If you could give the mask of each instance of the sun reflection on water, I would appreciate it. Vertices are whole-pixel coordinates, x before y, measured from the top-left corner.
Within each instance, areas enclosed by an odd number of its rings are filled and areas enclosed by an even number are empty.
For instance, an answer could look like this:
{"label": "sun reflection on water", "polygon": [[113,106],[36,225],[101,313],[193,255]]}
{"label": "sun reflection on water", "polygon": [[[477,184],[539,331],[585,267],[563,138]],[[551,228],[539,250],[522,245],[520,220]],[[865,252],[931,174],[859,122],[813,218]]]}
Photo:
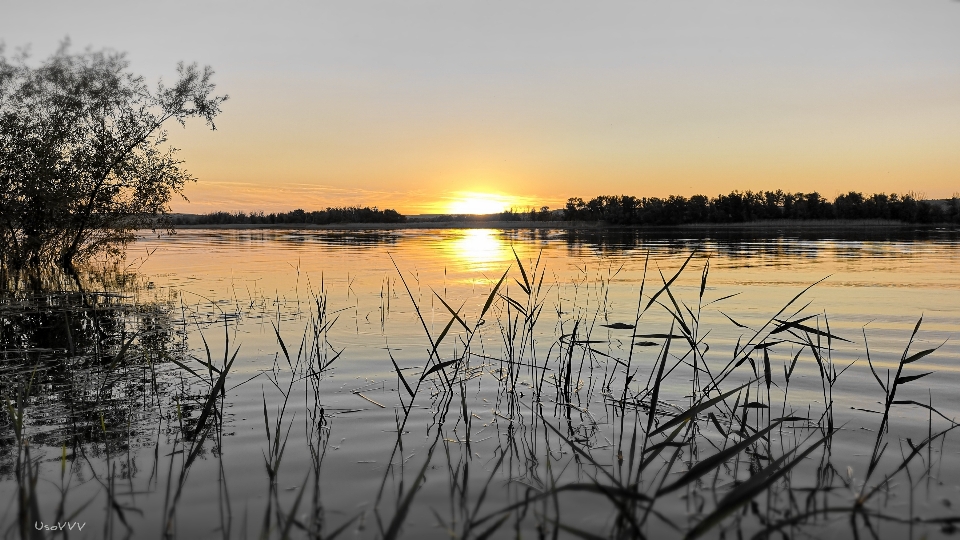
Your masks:
{"label": "sun reflection on water", "polygon": [[449,254],[470,270],[477,271],[483,271],[502,266],[503,262],[509,260],[512,256],[508,245],[503,241],[495,230],[487,229],[466,229],[468,230],[457,231],[457,235],[449,240]]}

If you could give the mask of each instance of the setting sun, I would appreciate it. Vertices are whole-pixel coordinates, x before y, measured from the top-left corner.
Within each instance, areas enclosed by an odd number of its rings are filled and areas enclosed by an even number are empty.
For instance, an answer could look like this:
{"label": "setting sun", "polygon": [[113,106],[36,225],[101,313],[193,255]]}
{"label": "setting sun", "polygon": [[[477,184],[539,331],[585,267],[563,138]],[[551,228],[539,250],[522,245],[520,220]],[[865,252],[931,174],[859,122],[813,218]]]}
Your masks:
{"label": "setting sun", "polygon": [[470,192],[460,192],[451,197],[446,203],[446,207],[445,212],[453,214],[491,214],[505,211],[516,205],[515,198],[501,194]]}

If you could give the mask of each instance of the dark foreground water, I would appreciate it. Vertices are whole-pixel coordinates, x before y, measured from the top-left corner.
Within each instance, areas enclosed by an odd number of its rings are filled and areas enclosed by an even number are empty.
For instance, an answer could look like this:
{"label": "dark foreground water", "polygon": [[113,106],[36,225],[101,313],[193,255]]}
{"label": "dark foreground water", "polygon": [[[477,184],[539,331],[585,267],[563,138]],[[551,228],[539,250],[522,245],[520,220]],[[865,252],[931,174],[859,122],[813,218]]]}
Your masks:
{"label": "dark foreground water", "polygon": [[868,240],[733,236],[652,238],[635,233],[603,234],[562,231],[431,230],[376,232],[190,230],[172,237],[146,238],[131,246],[125,275],[86,276],[85,294],[9,294],[2,305],[4,419],[0,495],[9,504],[0,521],[5,536],[64,534],[34,527],[73,523],[70,538],[403,537],[407,538],[560,537],[797,537],[932,538],[951,534],[960,511],[960,432],[949,431],[960,414],[960,243],[954,234],[937,231]]}

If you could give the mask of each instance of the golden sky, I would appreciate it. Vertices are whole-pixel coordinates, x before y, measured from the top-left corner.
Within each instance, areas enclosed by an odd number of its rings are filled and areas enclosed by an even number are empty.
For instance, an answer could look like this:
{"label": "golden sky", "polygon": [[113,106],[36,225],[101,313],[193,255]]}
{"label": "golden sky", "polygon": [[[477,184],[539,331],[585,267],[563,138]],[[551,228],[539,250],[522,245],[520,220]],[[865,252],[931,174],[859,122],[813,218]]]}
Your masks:
{"label": "golden sky", "polygon": [[716,194],[736,189],[818,191],[829,198],[846,191],[918,193],[934,199],[960,192],[960,5],[950,1],[794,2],[542,2],[357,2],[224,3],[190,2],[158,10],[154,4],[50,2],[5,5],[0,34],[9,49],[30,43],[35,57],[44,57],[68,34],[76,47],[109,47],[128,52],[133,69],[150,79],[171,78],[177,60],[213,65],[220,89],[231,95],[213,133],[199,123],[170,127],[170,137],[198,182],[187,189],[191,202],[175,202],[175,212],[312,209],[345,204],[379,205],[412,214],[506,207],[561,206],[566,198],[614,194],[645,196]]}

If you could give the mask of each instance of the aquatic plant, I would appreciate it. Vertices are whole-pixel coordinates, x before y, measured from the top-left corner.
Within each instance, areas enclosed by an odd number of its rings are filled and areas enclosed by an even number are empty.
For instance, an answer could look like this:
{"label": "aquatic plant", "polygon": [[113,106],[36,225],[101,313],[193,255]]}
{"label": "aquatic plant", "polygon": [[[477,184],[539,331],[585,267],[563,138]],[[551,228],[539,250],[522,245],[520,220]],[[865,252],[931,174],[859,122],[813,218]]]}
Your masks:
{"label": "aquatic plant", "polygon": [[[803,301],[812,283],[758,324],[747,323],[734,313],[720,312],[741,335],[732,351],[711,350],[705,316],[730,297],[711,298],[709,258],[690,254],[673,274],[663,274],[647,258],[631,319],[617,320],[608,300],[620,269],[610,265],[565,285],[552,276],[539,257],[525,262],[514,252],[514,264],[489,280],[477,297],[457,302],[397,266],[380,287],[380,330],[407,305],[423,333],[418,353],[399,355],[386,333],[381,362],[388,376],[339,390],[392,420],[370,505],[355,507],[330,497],[339,488],[323,481],[336,429],[355,411],[331,408],[332,380],[345,350],[330,340],[340,315],[353,308],[334,309],[324,281],[285,318],[279,314],[279,300],[185,303],[183,296],[145,302],[144,296],[74,292],[44,296],[5,297],[1,334],[5,358],[2,466],[16,490],[16,514],[3,519],[11,536],[39,537],[35,522],[98,522],[102,536],[195,536],[200,526],[186,518],[184,500],[202,491],[216,497],[218,512],[203,530],[220,537],[335,538],[349,532],[388,539],[431,535],[479,539],[509,536],[628,538],[829,535],[900,537],[913,531],[952,531],[960,516],[950,511],[917,513],[912,500],[922,480],[932,483],[946,457],[942,445],[957,423],[942,412],[921,386],[927,374],[912,367],[938,352],[936,347],[914,350],[923,325],[918,321],[891,372],[884,374],[863,330],[866,371],[879,387],[881,410],[862,410],[870,421],[856,426],[836,407],[851,365],[835,362],[837,346],[854,340],[834,332],[826,315]],[[262,480],[262,495],[250,507],[250,492],[233,489],[225,461],[232,445],[231,391],[259,383],[262,462],[245,464],[246,474]],[[271,366],[255,373],[238,372],[238,325],[243,318],[255,319],[277,343]],[[928,415],[923,429],[895,424],[895,414],[904,408]],[[152,448],[150,475],[135,482],[138,453],[148,459]],[[843,448],[853,440],[867,455],[855,462]],[[137,504],[138,496],[151,493],[162,505]],[[694,287],[677,285],[699,265]],[[800,373],[815,373],[816,385],[798,378]],[[209,339],[222,330],[222,349]],[[54,503],[47,485],[54,485],[60,502]],[[435,327],[428,312],[444,316]]]}

